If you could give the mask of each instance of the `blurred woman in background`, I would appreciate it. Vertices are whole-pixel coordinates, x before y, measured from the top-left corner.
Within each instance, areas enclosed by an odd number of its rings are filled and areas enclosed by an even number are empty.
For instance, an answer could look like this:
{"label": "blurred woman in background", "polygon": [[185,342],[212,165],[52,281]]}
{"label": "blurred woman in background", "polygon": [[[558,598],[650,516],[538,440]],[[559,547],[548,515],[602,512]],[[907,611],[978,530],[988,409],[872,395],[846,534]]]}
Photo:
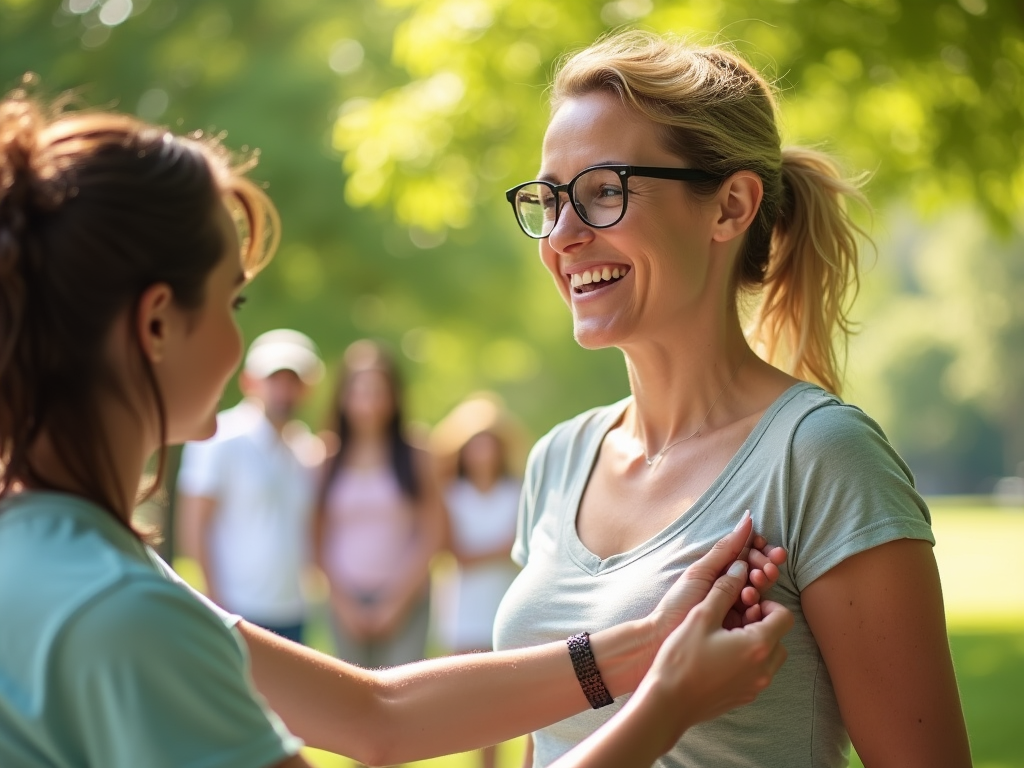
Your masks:
{"label": "blurred woman in background", "polygon": [[366,668],[398,665],[424,658],[429,619],[429,562],[442,543],[444,526],[443,509],[427,452],[412,447],[404,432],[400,382],[393,360],[382,346],[367,339],[352,343],[343,357],[333,404],[331,432],[338,450],[326,461],[314,523],[314,552],[330,586],[330,602],[337,657]]}
{"label": "blurred woman in background", "polygon": [[[431,436],[431,448],[437,460],[448,517],[448,547],[455,557],[455,569],[448,579],[441,580],[438,633],[442,643],[452,654],[491,650],[494,619],[501,600],[519,571],[509,556],[515,537],[521,480],[519,471],[523,442],[520,429],[495,394],[481,393],[465,400],[453,409],[436,427]],[[488,746],[481,753],[482,766],[492,768],[496,765],[496,747]]]}
{"label": "blurred woman in background", "polygon": [[448,545],[456,560],[457,566],[440,627],[440,638],[450,652],[461,653],[491,649],[494,617],[501,599],[519,570],[509,556],[515,537],[517,513],[521,488],[522,430],[507,412],[498,397],[490,393],[481,393],[462,402],[438,424],[431,436],[431,448],[437,460],[448,518]]}

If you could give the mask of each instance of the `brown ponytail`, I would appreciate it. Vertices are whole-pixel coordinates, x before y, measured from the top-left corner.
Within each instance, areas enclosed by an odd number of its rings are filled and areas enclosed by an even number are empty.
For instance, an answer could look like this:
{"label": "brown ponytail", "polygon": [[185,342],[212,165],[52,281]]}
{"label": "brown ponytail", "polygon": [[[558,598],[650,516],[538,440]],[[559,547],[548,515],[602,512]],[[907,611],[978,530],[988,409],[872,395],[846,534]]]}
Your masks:
{"label": "brown ponytail", "polygon": [[[846,212],[845,199],[866,203],[855,185],[842,179],[834,163],[825,154],[801,148],[781,149],[773,90],[762,76],[738,55],[719,47],[703,47],[641,31],[628,31],[608,36],[566,60],[557,73],[552,88],[552,106],[556,109],[564,100],[603,90],[615,93],[629,109],[663,127],[663,145],[690,165],[724,179],[741,170],[753,171],[762,179],[764,194],[758,213],[747,231],[735,272],[736,290],[761,295],[748,338],[757,351],[768,361],[839,395],[843,372],[836,346],[851,332],[847,305],[858,287],[858,236],[863,234]],[[714,193],[719,183],[688,185],[698,195]]]}
{"label": "brown ponytail", "polygon": [[[257,271],[276,246],[277,216],[265,194],[234,167],[227,152],[214,143],[182,138],[128,116],[106,113],[45,114],[21,89],[0,100],[0,497],[19,486],[56,487],[34,466],[33,451],[44,433],[80,492],[126,521],[135,500],[116,498],[117,481],[109,441],[94,404],[100,390],[117,391],[118,383],[104,362],[103,348],[117,314],[131,309],[148,286],[164,282],[171,287],[177,304],[188,311],[202,306],[206,277],[223,257],[225,246],[216,215],[224,202],[239,218],[243,245],[242,262],[249,274]],[[165,413],[155,377],[140,349],[139,358],[148,379],[161,434],[165,438]],[[165,459],[161,450],[157,484]]]}

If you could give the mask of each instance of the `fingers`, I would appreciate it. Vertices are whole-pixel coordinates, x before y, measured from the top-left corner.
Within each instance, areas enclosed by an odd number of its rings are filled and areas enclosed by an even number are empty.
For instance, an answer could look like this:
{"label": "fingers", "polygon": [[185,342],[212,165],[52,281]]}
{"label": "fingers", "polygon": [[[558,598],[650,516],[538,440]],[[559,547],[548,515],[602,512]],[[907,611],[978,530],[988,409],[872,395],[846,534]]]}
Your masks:
{"label": "fingers", "polygon": [[747,565],[745,561],[735,560],[725,574],[716,579],[708,595],[700,604],[708,618],[714,626],[721,626],[729,612],[733,607],[746,581],[747,573]]}
{"label": "fingers", "polygon": [[773,644],[778,642],[792,628],[794,621],[792,613],[783,606],[772,601],[763,601],[760,605],[762,616],[760,621],[745,628],[747,630],[760,633],[763,639]]}
{"label": "fingers", "polygon": [[687,570],[691,570],[695,568],[699,571],[705,571],[709,581],[728,567],[730,563],[738,559],[750,538],[752,526],[749,510],[746,510],[735,529],[717,542],[708,553],[702,557]]}

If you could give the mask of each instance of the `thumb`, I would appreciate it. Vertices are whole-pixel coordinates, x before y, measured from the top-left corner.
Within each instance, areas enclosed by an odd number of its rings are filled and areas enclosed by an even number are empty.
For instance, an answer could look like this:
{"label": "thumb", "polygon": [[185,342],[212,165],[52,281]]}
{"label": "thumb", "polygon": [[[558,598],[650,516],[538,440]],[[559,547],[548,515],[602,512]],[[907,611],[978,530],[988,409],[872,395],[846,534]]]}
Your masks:
{"label": "thumb", "polygon": [[749,510],[747,510],[733,531],[715,543],[711,550],[691,566],[690,570],[695,569],[709,582],[719,574],[733,561],[739,559],[746,560],[746,553],[749,547],[753,532]]}
{"label": "thumb", "polygon": [[736,602],[742,589],[746,585],[747,575],[747,563],[742,560],[736,560],[729,567],[726,573],[719,577],[714,583],[706,598],[701,603],[702,610],[716,626],[720,626],[725,619],[728,612]]}

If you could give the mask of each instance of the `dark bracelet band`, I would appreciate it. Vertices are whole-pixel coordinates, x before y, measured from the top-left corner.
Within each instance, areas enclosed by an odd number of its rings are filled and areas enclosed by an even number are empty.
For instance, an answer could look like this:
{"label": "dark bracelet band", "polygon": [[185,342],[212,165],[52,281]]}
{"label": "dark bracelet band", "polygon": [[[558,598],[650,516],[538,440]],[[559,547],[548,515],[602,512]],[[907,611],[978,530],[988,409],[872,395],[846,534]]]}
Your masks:
{"label": "dark bracelet band", "polygon": [[582,632],[568,638],[567,643],[570,657],[578,680],[585,695],[592,708],[596,709],[612,704],[613,700],[602,679],[591,648],[588,633]]}

